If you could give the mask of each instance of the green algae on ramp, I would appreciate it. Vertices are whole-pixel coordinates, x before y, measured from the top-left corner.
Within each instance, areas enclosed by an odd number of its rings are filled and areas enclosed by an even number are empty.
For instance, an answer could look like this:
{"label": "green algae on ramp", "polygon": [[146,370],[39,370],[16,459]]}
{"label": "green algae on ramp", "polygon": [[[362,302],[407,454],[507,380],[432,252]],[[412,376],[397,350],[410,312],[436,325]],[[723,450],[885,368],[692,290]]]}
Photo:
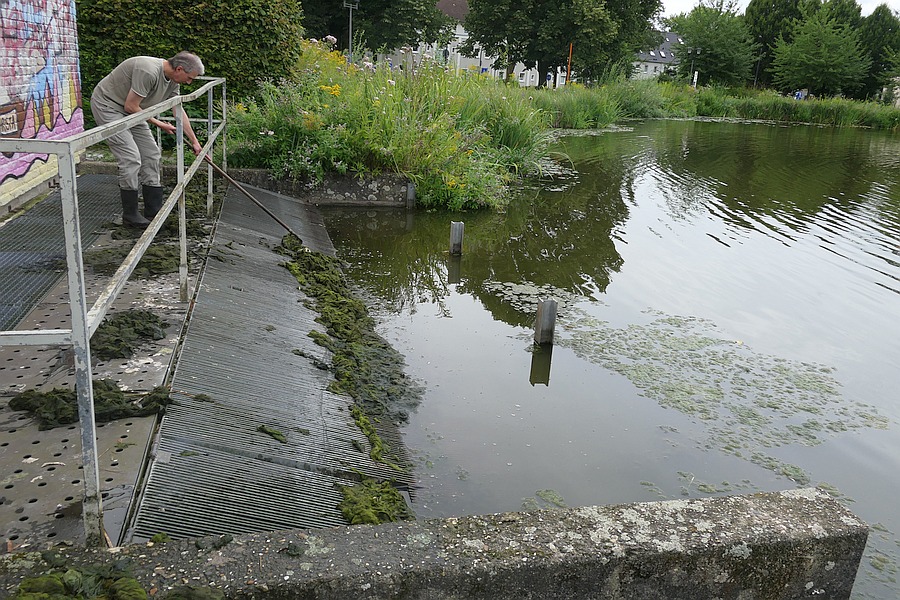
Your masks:
{"label": "green algae on ramp", "polygon": [[380,482],[368,478],[356,485],[340,487],[344,498],[339,507],[344,517],[351,525],[360,524],[377,524],[409,519],[411,516],[403,496],[399,492],[389,481]]}

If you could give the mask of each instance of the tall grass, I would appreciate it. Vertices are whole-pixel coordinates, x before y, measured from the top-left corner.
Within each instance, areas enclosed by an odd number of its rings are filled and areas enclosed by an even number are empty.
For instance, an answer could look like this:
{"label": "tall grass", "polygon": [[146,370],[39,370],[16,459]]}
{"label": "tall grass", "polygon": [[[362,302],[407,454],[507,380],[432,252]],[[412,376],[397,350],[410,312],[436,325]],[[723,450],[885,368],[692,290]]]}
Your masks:
{"label": "tall grass", "polygon": [[416,183],[419,201],[426,206],[441,206],[456,210],[486,206],[501,208],[505,203],[507,185],[516,174],[534,171],[548,141],[548,124],[544,113],[532,106],[525,96],[478,75],[457,75],[434,64],[423,64],[415,72],[391,70],[384,65],[356,68],[320,43],[304,42],[304,53],[292,80],[262,85],[257,100],[234,110],[231,159],[235,165],[271,168],[277,175],[320,180],[327,171],[375,174],[387,172],[404,174]]}

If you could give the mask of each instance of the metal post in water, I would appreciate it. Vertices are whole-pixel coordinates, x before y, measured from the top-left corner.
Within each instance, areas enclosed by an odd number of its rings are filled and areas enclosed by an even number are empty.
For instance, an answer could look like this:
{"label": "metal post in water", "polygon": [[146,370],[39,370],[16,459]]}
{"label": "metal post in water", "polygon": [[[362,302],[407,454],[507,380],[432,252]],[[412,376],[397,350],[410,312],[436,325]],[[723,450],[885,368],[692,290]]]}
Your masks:
{"label": "metal post in water", "polygon": [[553,348],[553,344],[544,344],[533,348],[532,352],[531,367],[529,377],[529,381],[532,386],[538,384],[549,385],[550,374]]}
{"label": "metal post in water", "polygon": [[452,255],[449,257],[447,266],[448,272],[448,284],[459,284],[461,281],[461,256],[457,255]]}
{"label": "metal post in water", "polygon": [[464,222],[456,222],[451,222],[450,245],[450,255],[462,255],[462,247],[464,231]]}
{"label": "metal post in water", "polygon": [[536,315],[534,341],[540,345],[553,343],[556,317],[557,317],[557,300],[541,300],[538,306]]}
{"label": "metal post in water", "polygon": [[407,209],[411,209],[415,208],[416,196],[415,184],[410,181],[407,185],[407,192],[406,205]]}

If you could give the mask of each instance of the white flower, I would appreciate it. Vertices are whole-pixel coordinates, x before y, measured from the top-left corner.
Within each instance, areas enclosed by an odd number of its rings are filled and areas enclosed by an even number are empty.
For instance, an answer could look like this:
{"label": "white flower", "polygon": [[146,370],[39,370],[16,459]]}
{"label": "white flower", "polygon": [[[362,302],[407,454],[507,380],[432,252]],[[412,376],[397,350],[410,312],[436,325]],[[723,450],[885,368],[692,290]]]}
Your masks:
{"label": "white flower", "polygon": [[393,86],[396,82],[393,80],[387,80],[389,84]]}
{"label": "white flower", "polygon": [[334,36],[330,35],[329,35],[325,37],[325,41],[330,45],[333,46],[336,44],[337,40]]}

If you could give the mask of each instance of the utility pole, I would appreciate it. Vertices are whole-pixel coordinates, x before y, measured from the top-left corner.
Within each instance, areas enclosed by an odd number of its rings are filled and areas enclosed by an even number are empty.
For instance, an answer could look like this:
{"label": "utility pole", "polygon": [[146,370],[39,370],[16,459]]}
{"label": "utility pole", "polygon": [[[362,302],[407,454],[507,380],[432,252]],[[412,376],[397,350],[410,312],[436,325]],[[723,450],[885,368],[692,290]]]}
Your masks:
{"label": "utility pole", "polygon": [[358,1],[348,0],[344,0],[343,7],[349,9],[349,46],[348,44],[349,59],[350,63],[353,63],[353,10],[358,9],[359,3]]}

